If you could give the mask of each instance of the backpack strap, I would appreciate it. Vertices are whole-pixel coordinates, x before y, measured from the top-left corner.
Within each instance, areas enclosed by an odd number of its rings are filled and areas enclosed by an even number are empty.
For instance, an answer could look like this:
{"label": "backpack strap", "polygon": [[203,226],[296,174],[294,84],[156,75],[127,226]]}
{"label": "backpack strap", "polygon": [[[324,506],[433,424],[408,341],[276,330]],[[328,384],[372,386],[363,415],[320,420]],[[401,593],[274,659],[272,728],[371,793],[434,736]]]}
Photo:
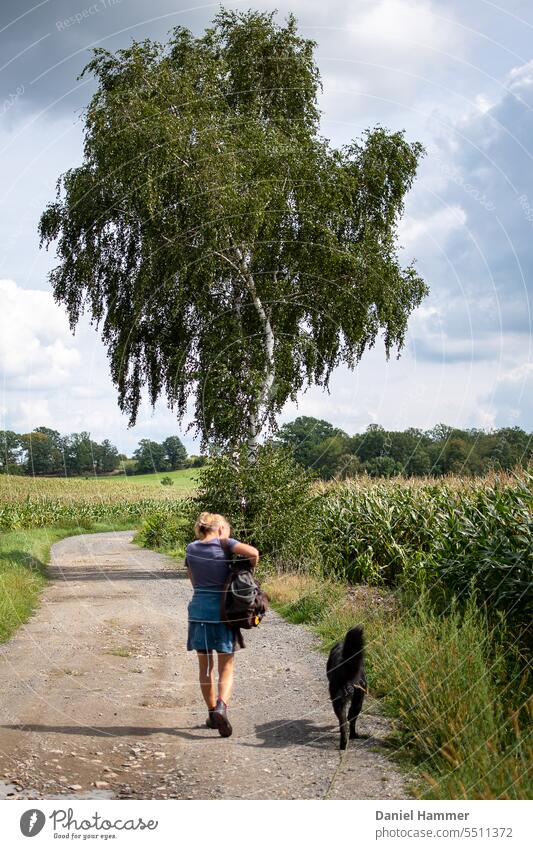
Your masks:
{"label": "backpack strap", "polygon": [[233,570],[245,569],[253,573],[254,569],[249,559],[240,555],[234,555],[227,544],[226,540],[219,538],[220,544],[226,556],[229,568]]}
{"label": "backpack strap", "polygon": [[[221,596],[221,621],[227,621],[226,610],[226,599],[229,591],[235,574],[233,570],[235,565],[232,561],[232,555],[229,547],[224,540],[220,539],[220,543],[223,550],[226,554],[228,561],[229,570]],[[241,630],[238,626],[229,625],[233,635],[233,641],[234,651],[245,647],[245,645]]]}
{"label": "backpack strap", "polygon": [[220,538],[219,539],[220,545],[226,556],[226,559],[231,569],[231,565],[232,567],[233,556],[231,551],[226,541]]}

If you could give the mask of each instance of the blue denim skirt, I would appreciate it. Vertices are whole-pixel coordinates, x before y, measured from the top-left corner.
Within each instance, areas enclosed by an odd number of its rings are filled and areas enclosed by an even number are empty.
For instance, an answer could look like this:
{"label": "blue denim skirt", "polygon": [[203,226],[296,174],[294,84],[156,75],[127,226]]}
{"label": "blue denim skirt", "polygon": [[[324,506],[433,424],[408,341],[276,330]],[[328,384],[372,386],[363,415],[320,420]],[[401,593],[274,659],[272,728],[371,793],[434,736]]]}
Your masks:
{"label": "blue denim skirt", "polygon": [[197,587],[188,606],[188,615],[189,621],[188,628],[187,651],[193,651],[208,652],[214,650],[221,653],[234,653],[234,640],[233,631],[226,625],[220,621],[220,610],[221,594],[219,590],[208,590]]}

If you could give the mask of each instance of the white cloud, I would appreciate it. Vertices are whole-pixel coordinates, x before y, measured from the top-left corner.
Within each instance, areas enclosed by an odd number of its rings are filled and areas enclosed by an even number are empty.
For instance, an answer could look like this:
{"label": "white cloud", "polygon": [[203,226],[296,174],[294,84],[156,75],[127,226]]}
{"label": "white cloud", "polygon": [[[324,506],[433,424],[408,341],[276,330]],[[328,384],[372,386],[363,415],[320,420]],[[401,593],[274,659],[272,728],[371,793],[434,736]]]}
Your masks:
{"label": "white cloud", "polygon": [[486,96],[487,95],[481,94],[477,94],[475,98],[475,104],[479,112],[483,114],[487,112],[491,109],[494,104],[495,103]]}
{"label": "white cloud", "polygon": [[458,205],[453,205],[436,210],[430,214],[419,217],[405,215],[401,221],[398,230],[400,242],[405,246],[408,251],[418,242],[430,239],[434,247],[436,245],[443,247],[451,233],[465,225],[466,221],[466,212]]}
{"label": "white cloud", "polygon": [[69,377],[80,362],[80,355],[74,346],[65,311],[55,303],[51,293],[32,289],[21,289],[13,280],[0,280],[0,372],[6,385],[16,382],[19,386],[48,388],[61,386]]}
{"label": "white cloud", "polygon": [[45,117],[28,119],[24,124],[17,125],[11,133],[0,125],[0,231],[2,235],[0,254],[1,276],[16,280],[18,285],[25,288],[45,288],[45,275],[55,264],[53,251],[40,250],[38,228],[39,218],[47,204],[55,199],[55,187],[58,176],[68,168],[76,166],[82,159],[82,146],[83,142],[81,122],[68,118],[55,121]]}
{"label": "white cloud", "polygon": [[[440,15],[438,3],[427,0],[360,0],[348,3],[337,0],[327,3],[316,0],[293,0],[290,7],[296,15],[302,34],[317,41],[316,58],[319,64],[323,86],[320,103],[323,114],[323,132],[337,144],[345,143],[349,138],[358,137],[363,129],[378,123],[405,129],[411,138],[420,138],[428,111],[444,99],[441,79],[454,72],[457,58],[464,56],[466,44],[465,31],[455,24],[455,11],[449,7]],[[456,97],[451,88],[445,95],[445,100]],[[272,0],[272,5],[284,12],[283,5]]]}
{"label": "white cloud", "polygon": [[530,431],[533,418],[533,363],[531,359],[532,353],[530,348],[529,353],[529,361],[507,371],[496,384],[490,400],[495,420],[498,426],[511,426],[518,425]]}
{"label": "white cloud", "polygon": [[336,369],[332,377],[329,395],[315,386],[299,397],[299,404],[288,403],[283,410],[281,422],[289,421],[298,416],[307,415],[325,419],[351,434],[364,431],[370,422],[376,422],[391,430],[404,430],[410,427],[429,429],[440,421],[458,427],[490,427],[494,420],[492,396],[498,377],[498,367],[492,362],[472,358],[470,362],[454,362],[452,358],[426,359],[419,358],[411,346],[407,345],[400,359],[393,357],[387,361],[381,344],[364,354],[361,362],[353,373],[343,366]]}
{"label": "white cloud", "polygon": [[394,51],[395,56],[410,54],[414,47],[423,49],[440,50],[445,49],[452,42],[457,41],[457,31],[451,22],[437,15],[433,4],[424,0],[369,0],[357,4],[357,8],[353,10],[347,22],[355,42],[373,46],[378,51],[382,46]]}
{"label": "white cloud", "polygon": [[27,401],[20,401],[18,405],[18,427],[21,431],[26,432],[32,431],[37,426],[36,422],[47,423],[51,421],[52,416],[49,402],[45,399],[33,398]]}
{"label": "white cloud", "polygon": [[[360,0],[356,3],[336,2],[325,3],[320,0],[292,0],[289,7],[295,13],[301,28],[316,28],[320,34],[317,39],[321,45],[327,43],[327,30],[335,32],[331,43],[342,49],[342,42],[347,40],[351,46],[357,45],[374,52],[394,50],[396,56],[401,55],[416,61],[412,47],[435,50],[447,50],[462,45],[464,38],[460,29],[455,23],[453,9],[447,8],[445,15],[439,14],[437,4],[428,0]],[[282,9],[283,4],[276,3],[266,3]],[[338,36],[342,28],[343,37]]]}
{"label": "white cloud", "polygon": [[523,89],[530,89],[533,84],[533,60],[530,61],[520,66],[512,68],[508,76],[508,86],[511,91],[518,92]]}
{"label": "white cloud", "polygon": [[[141,438],[148,436],[155,439],[163,438],[179,431],[175,415],[166,409],[164,400],[159,403],[154,414],[146,401],[141,407],[138,426],[127,431],[127,418],[119,411],[116,391],[111,382],[106,354],[98,334],[85,318],[81,321],[75,337],[71,333],[64,308],[56,304],[50,292],[23,288],[12,280],[0,280],[0,385],[2,389],[0,400],[0,426],[23,433],[43,424],[65,433],[86,430],[98,441],[108,437],[122,451],[131,452]],[[192,452],[195,446],[190,436],[184,440]]]}

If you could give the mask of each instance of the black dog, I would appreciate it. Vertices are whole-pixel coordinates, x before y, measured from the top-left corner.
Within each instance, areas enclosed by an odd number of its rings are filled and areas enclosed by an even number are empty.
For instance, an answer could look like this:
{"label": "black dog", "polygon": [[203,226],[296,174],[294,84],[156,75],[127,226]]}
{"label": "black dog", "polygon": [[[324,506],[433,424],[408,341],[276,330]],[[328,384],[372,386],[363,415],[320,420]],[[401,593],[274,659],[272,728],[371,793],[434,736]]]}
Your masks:
{"label": "black dog", "polygon": [[362,626],[355,626],[348,631],[343,641],[337,643],[330,652],[327,663],[327,675],[329,683],[329,692],[335,713],[339,721],[340,733],[340,750],[346,750],[348,741],[347,726],[349,722],[349,738],[354,740],[357,736],[355,729],[355,722],[361,710],[367,686],[364,667],[364,643]]}

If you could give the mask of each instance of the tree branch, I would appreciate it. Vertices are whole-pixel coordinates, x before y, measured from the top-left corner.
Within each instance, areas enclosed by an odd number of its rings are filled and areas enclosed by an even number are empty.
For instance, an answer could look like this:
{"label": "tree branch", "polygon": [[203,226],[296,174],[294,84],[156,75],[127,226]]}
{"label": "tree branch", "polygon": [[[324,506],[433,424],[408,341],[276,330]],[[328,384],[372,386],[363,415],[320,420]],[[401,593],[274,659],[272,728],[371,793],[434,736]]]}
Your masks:
{"label": "tree branch", "polygon": [[246,283],[246,281],[242,272],[242,269],[237,265],[223,253],[219,251],[213,251],[213,255],[218,256],[225,261],[235,269],[244,279]]}

